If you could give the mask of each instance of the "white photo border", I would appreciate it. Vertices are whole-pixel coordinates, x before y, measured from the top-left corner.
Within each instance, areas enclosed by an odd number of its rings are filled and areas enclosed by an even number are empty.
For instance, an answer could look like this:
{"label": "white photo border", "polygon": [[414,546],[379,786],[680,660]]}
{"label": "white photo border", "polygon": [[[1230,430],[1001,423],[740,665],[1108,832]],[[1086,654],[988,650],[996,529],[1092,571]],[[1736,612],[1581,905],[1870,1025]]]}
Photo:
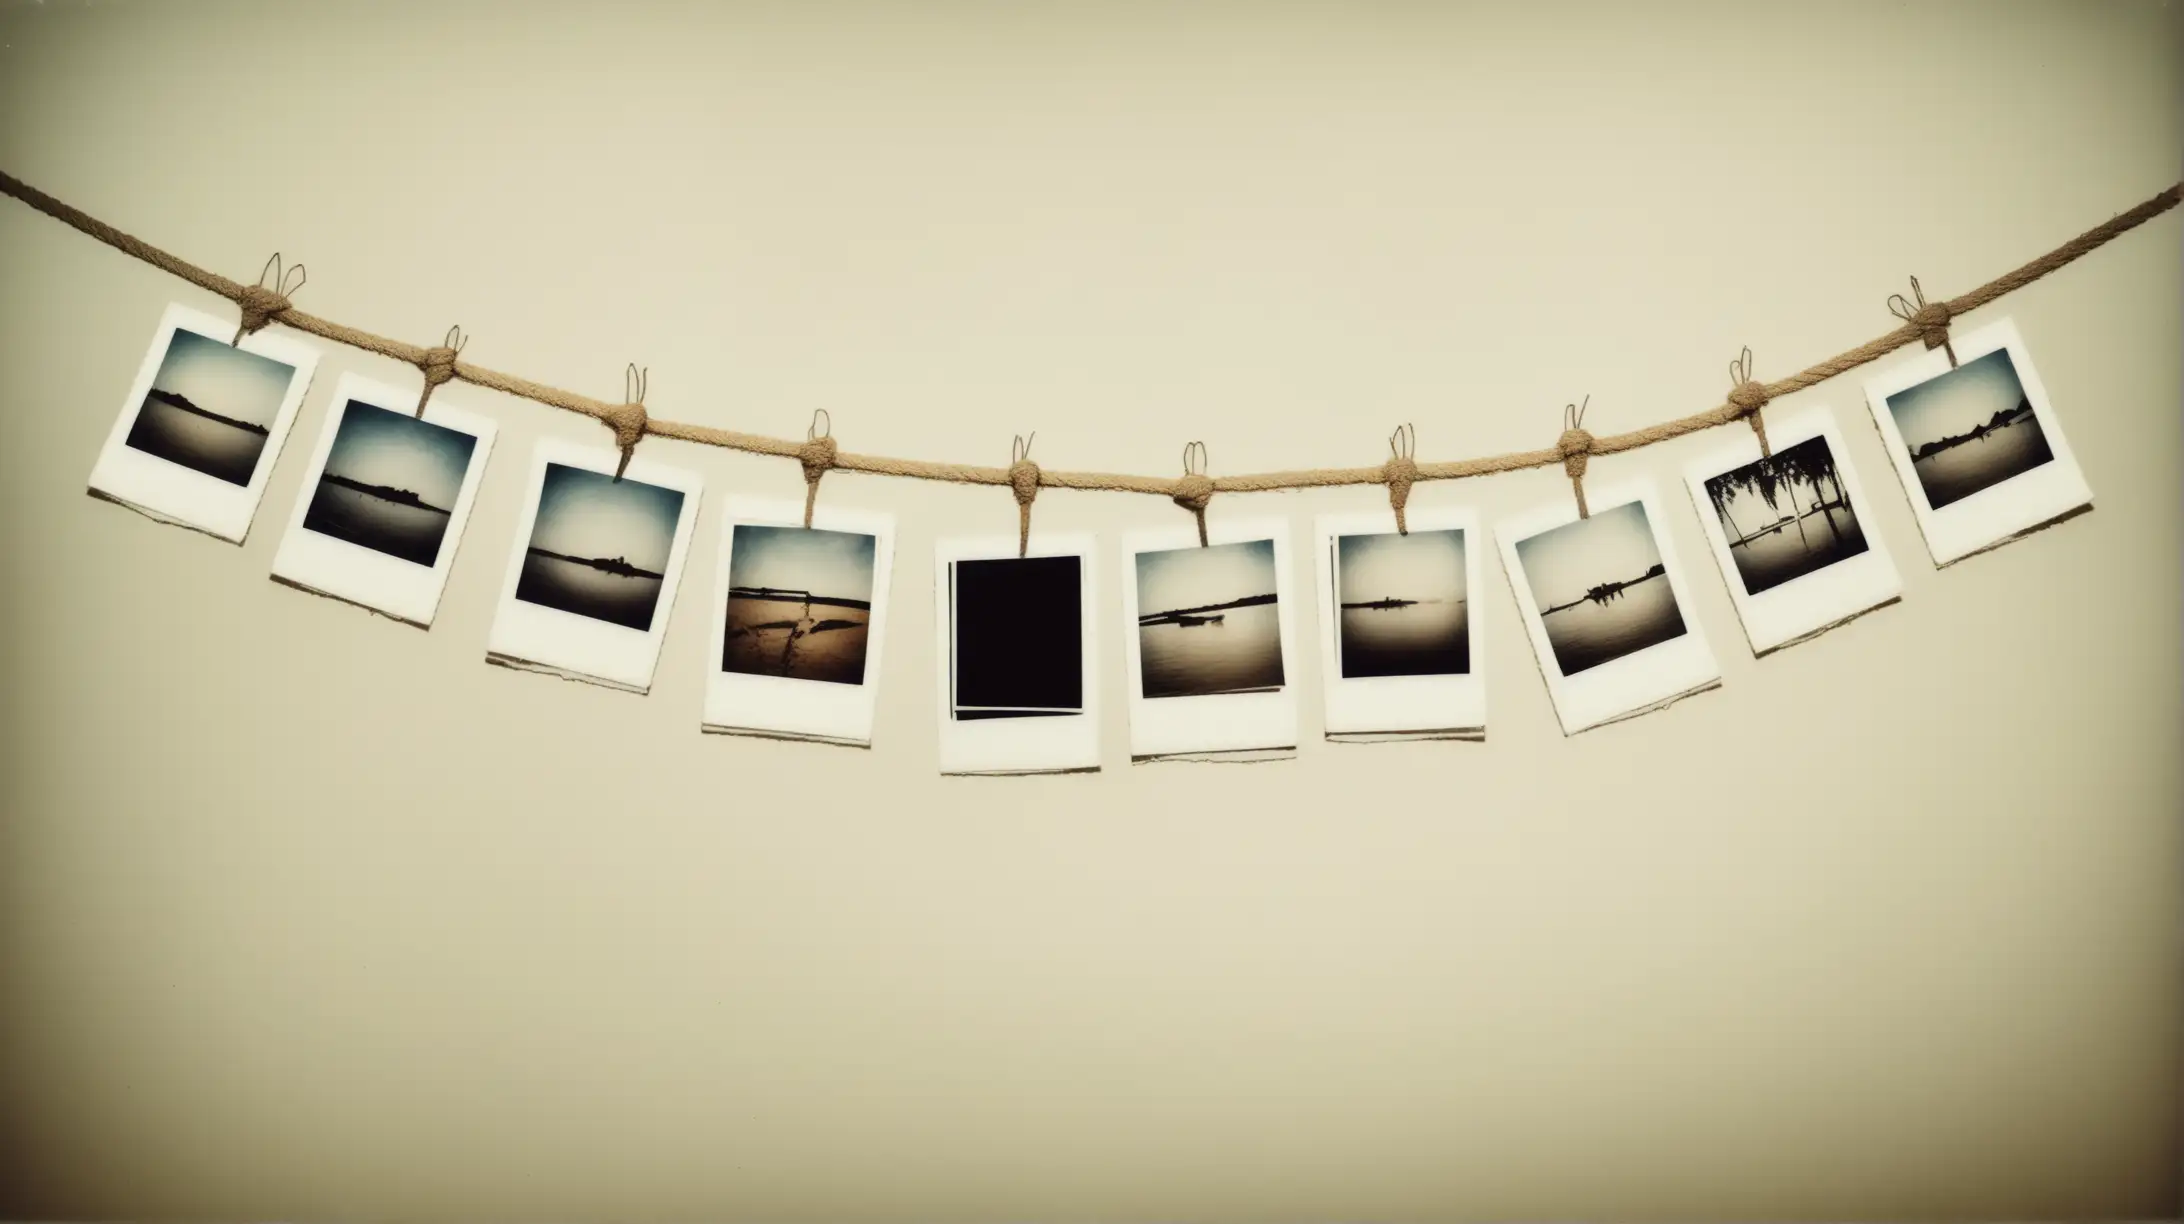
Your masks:
{"label": "white photo border", "polygon": [[238,545],[245,541],[288,434],[315,375],[321,350],[292,336],[261,330],[244,337],[232,347],[286,364],[294,370],[248,484],[239,486],[127,446],[127,439],[177,332],[187,331],[229,347],[237,324],[177,302],[165,308],[129,393],[89,476],[88,489],[95,495],[122,504],[161,521],[189,527]]}
{"label": "white photo border", "polygon": [[1077,713],[1017,718],[956,719],[952,706],[954,654],[952,568],[959,561],[1019,559],[1019,540],[1008,536],[964,537],[937,540],[935,547],[935,605],[939,763],[942,774],[1006,774],[1097,771],[1101,765],[1098,641],[1097,540],[1091,533],[1033,533],[1023,558],[1075,556],[1080,562],[1080,621],[1083,706]]}
{"label": "white photo border", "polygon": [[414,418],[417,392],[402,390],[351,372],[340,378],[270,572],[276,580],[377,611],[404,623],[429,629],[453,567],[499,429],[495,421],[465,410],[443,390],[429,401],[421,420],[470,436],[476,440],[433,566],[423,567],[341,539],[308,530],[304,524],[334,444],[352,404],[362,404]]}
{"label": "white photo border", "polygon": [[1846,620],[1901,598],[1901,578],[1871,513],[1871,506],[1830,409],[1816,406],[1783,416],[1767,425],[1771,449],[1779,453],[1818,437],[1826,443],[1842,486],[1866,543],[1866,551],[1755,594],[1748,593],[1729,541],[1705,487],[1708,480],[1760,460],[1757,437],[1744,435],[1699,456],[1686,465],[1686,481],[1696,514],[1755,657],[1808,639]]}
{"label": "white photo border", "polygon": [[2093,496],[2053,409],[2046,390],[2013,319],[2007,318],[1951,338],[1958,366],[2005,349],[2051,452],[2051,460],[1938,509],[1931,507],[1888,403],[1889,397],[1953,370],[1944,349],[1930,350],[1892,365],[1864,382],[1868,406],[1937,568],[1947,566],[2091,507]]}
{"label": "white photo border", "polygon": [[618,451],[549,438],[537,442],[527,469],[525,498],[488,644],[488,661],[508,666],[537,668],[576,676],[641,694],[649,692],[694,534],[704,483],[699,474],[634,457],[622,478],[678,491],[684,494],[660,591],[648,631],[639,630],[516,599],[516,592],[535,527],[547,464],[551,463],[612,476],[622,458]]}
{"label": "white photo border", "polygon": [[1481,663],[1485,655],[1483,555],[1492,545],[1482,537],[1479,515],[1466,507],[1409,507],[1405,518],[1411,533],[1458,530],[1464,535],[1466,592],[1465,614],[1471,666],[1467,674],[1347,678],[1341,673],[1340,619],[1335,555],[1337,542],[1343,536],[1398,534],[1389,511],[1319,515],[1314,521],[1312,540],[1318,599],[1319,643],[1327,738],[1406,733],[1473,733],[1483,739],[1487,715],[1487,690]]}
{"label": "white photo border", "polygon": [[818,505],[813,509],[811,528],[875,536],[874,572],[864,671],[861,684],[853,685],[724,671],[720,664],[725,649],[734,529],[739,524],[796,527],[804,525],[802,503],[760,498],[726,498],[719,516],[718,558],[706,669],[703,729],[717,733],[770,735],[861,747],[870,747],[887,628],[896,530],[892,513]]}
{"label": "white photo border", "polygon": [[1643,477],[1588,489],[1588,501],[1601,513],[1634,502],[1641,502],[1685,629],[1683,634],[1570,676],[1562,675],[1517,551],[1518,544],[1544,532],[1579,520],[1574,499],[1565,497],[1501,521],[1496,528],[1507,580],[1566,737],[1639,714],[1718,685],[1721,675],[1690,593],[1689,581],[1667,526],[1659,488],[1651,477]]}
{"label": "white photo border", "polygon": [[1282,687],[1275,692],[1145,698],[1138,635],[1137,556],[1144,552],[1200,547],[1197,528],[1192,525],[1127,532],[1121,554],[1126,686],[1132,760],[1135,764],[1167,757],[1253,753],[1293,755],[1299,744],[1296,691],[1301,679],[1295,642],[1296,589],[1293,577],[1288,520],[1281,518],[1208,521],[1206,545],[1271,540],[1275,567],[1277,620],[1284,679]]}

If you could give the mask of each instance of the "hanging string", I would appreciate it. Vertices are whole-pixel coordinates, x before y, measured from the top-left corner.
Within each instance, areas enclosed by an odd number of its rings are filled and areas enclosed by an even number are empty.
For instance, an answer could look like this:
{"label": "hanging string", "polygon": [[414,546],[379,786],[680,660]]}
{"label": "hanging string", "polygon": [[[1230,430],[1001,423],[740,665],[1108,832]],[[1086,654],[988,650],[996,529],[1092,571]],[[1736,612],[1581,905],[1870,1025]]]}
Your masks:
{"label": "hanging string", "polygon": [[1040,485],[1040,469],[1030,458],[1031,445],[1036,435],[1035,431],[1029,436],[1016,436],[1012,442],[1012,461],[1008,470],[1011,487],[1020,512],[1020,531],[1019,558],[1027,555],[1032,506]]}
{"label": "hanging string", "polygon": [[619,405],[602,405],[601,420],[613,430],[620,455],[614,477],[617,482],[621,479],[633,455],[634,447],[645,434],[648,418],[642,403],[646,395],[649,369],[641,370],[630,362],[625,370],[625,402]]}
{"label": "hanging string", "polygon": [[[1879,359],[1918,339],[1955,357],[1948,340],[1947,321],[1984,306],[2071,263],[2184,203],[2184,183],[2173,184],[2033,259],[1947,302],[1927,303],[1914,279],[1912,301],[1893,296],[1889,302],[1905,325],[1766,385],[1775,397],[1800,391]],[[243,307],[243,335],[277,317],[287,328],[411,364],[419,364],[428,350],[291,308],[281,288],[243,285],[163,250],[0,170],[0,192],[108,246]],[[454,368],[454,379],[605,421],[623,437],[627,421],[640,421],[637,431],[756,454],[805,459],[812,449],[795,441],[717,427],[638,417],[628,409],[509,374],[463,362]],[[910,478],[992,485],[1011,484],[1009,468],[842,453],[825,466]],[[1210,483],[1218,491],[1238,492],[1387,483],[1386,464],[1362,467],[1308,469],[1227,476]],[[1571,462],[1559,446],[1476,458],[1417,463],[1415,480],[1453,480]],[[1590,454],[1618,453],[1725,424],[1739,415],[1718,406],[1633,431],[1592,439]],[[1178,481],[1159,476],[1043,469],[1040,486],[1176,496]]]}
{"label": "hanging string", "polygon": [[1417,478],[1418,470],[1414,457],[1416,433],[1414,424],[1405,423],[1390,436],[1391,458],[1383,464],[1383,475],[1399,534],[1407,536],[1406,505],[1411,488]]}
{"label": "hanging string", "polygon": [[1566,405],[1564,415],[1565,428],[1555,445],[1573,487],[1580,519],[1589,518],[1589,511],[1582,482],[1595,441],[1594,437],[1582,428],[1583,419],[1589,404],[1589,394],[1583,402]]}
{"label": "hanging string", "polygon": [[422,372],[424,384],[414,416],[421,419],[435,387],[454,379],[456,362],[467,340],[458,326],[450,326],[441,346],[425,350],[416,363]]}
{"label": "hanging string", "polygon": [[807,529],[811,527],[819,481],[835,463],[837,452],[836,444],[831,437],[831,416],[824,408],[814,412],[812,423],[807,429],[807,439],[798,452],[807,485],[807,495],[804,512],[803,525]]}
{"label": "hanging string", "polygon": [[1185,475],[1173,483],[1171,495],[1173,502],[1194,513],[1201,548],[1208,546],[1205,511],[1215,490],[1214,482],[1206,475],[1207,451],[1203,442],[1194,441],[1187,444],[1183,453]]}
{"label": "hanging string", "polygon": [[[307,282],[307,272],[300,262],[283,270],[281,254],[275,251],[264,267],[256,284],[239,287],[236,297],[241,316],[238,329],[231,341],[231,347],[238,344],[243,337],[256,332],[291,309],[291,296]],[[292,274],[295,282],[292,287],[288,282]]]}
{"label": "hanging string", "polygon": [[1747,345],[1742,349],[1739,358],[1729,363],[1731,387],[1727,401],[1742,414],[1750,424],[1756,435],[1763,459],[1772,456],[1761,410],[1771,397],[1766,386],[1751,378],[1752,352]]}
{"label": "hanging string", "polygon": [[1943,302],[1928,303],[1917,278],[1911,276],[1912,300],[1901,294],[1892,294],[1887,303],[1892,314],[1919,329],[1926,349],[1943,348],[1952,369],[1958,365],[1948,331],[1952,313],[1950,306]]}

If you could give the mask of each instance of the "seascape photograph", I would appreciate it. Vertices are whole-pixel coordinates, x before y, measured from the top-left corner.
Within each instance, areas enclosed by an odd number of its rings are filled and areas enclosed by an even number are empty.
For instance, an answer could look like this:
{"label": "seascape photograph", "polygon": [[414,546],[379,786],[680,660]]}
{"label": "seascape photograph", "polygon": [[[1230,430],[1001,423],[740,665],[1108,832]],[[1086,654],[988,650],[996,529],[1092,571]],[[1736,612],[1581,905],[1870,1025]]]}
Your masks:
{"label": "seascape photograph", "polygon": [[436,563],[478,440],[471,434],[352,399],[345,406],[340,425],[302,522],[304,529],[428,568]]}
{"label": "seascape photograph", "polygon": [[1280,635],[1276,572],[1272,539],[1141,552],[1135,558],[1142,697],[1149,698],[1277,691],[1285,684]]}
{"label": "seascape photograph", "polygon": [[1340,674],[1345,679],[1399,676],[1458,675],[1470,672],[1470,654],[1465,531],[1460,529],[1342,535],[1334,540],[1336,628]]}
{"label": "seascape photograph", "polygon": [[1560,673],[1569,677],[1683,635],[1687,630],[1642,501],[1632,501],[1536,534],[1515,544],[1515,551]]}
{"label": "seascape photograph", "polygon": [[864,683],[873,594],[876,537],[868,534],[801,527],[740,523],[733,525],[725,638],[720,668],[725,672],[774,676],[844,685]]}
{"label": "seascape photograph", "polygon": [[1042,557],[959,560],[949,564],[951,635],[950,712],[958,720],[1034,717],[1079,714],[1084,710],[1083,558],[1074,554]]}
{"label": "seascape photograph", "polygon": [[2007,348],[1998,348],[1951,370],[1886,397],[1886,402],[1930,508],[1939,509],[2052,461],[2053,453]]}
{"label": "seascape photograph", "polygon": [[545,466],[537,513],[514,595],[517,600],[645,632],[651,628],[673,546],[685,493],[627,478],[618,481],[608,474],[548,461]]}
{"label": "seascape photograph", "polygon": [[1868,544],[1825,437],[1815,436],[1759,460],[1706,479],[1704,486],[1746,593],[1754,595],[1868,552]]}
{"label": "seascape photograph", "polygon": [[157,372],[124,442],[128,447],[238,486],[249,486],[295,372],[295,367],[182,328],[176,328]]}

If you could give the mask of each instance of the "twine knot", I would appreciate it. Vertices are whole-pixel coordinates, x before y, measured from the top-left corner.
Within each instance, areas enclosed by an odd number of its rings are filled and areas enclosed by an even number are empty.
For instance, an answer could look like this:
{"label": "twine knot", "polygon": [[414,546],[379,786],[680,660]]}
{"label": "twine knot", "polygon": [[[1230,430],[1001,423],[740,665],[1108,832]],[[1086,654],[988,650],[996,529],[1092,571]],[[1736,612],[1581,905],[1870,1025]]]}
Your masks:
{"label": "twine knot", "polygon": [[1017,501],[1024,506],[1029,507],[1037,495],[1040,483],[1040,470],[1037,464],[1027,459],[1019,459],[1008,468],[1009,482]]}
{"label": "twine knot", "polygon": [[1572,427],[1564,431],[1558,439],[1556,448],[1562,457],[1566,472],[1574,480],[1580,479],[1585,475],[1590,454],[1594,441],[1593,435],[1580,428]]}
{"label": "twine knot", "polygon": [[645,433],[648,419],[647,412],[641,403],[629,402],[621,404],[605,406],[601,419],[613,430],[617,447],[626,452],[632,450]]}
{"label": "twine knot", "polygon": [[798,448],[798,454],[808,484],[815,484],[834,465],[837,453],[836,442],[829,436],[819,436],[808,440]]}
{"label": "twine knot", "polygon": [[241,329],[244,334],[253,334],[292,308],[290,299],[276,290],[255,284],[243,288],[237,299],[241,314]]}
{"label": "twine knot", "polygon": [[1390,435],[1391,458],[1382,465],[1382,481],[1386,484],[1399,535],[1407,535],[1406,509],[1408,496],[1417,478],[1418,469],[1413,457],[1415,448],[1415,426],[1406,423]]}
{"label": "twine knot", "polygon": [[1209,505],[1214,492],[1214,480],[1203,474],[1188,474],[1174,481],[1172,499],[1178,506],[1196,513],[1202,513]]}
{"label": "twine knot", "polygon": [[1945,345],[1949,339],[1948,327],[1952,317],[1945,303],[1933,302],[1920,306],[1913,314],[1909,322],[1920,329],[1925,346],[1929,350]]}
{"label": "twine knot", "polygon": [[437,386],[453,380],[458,351],[450,347],[441,346],[426,350],[418,364],[427,386]]}
{"label": "twine knot", "polygon": [[1763,384],[1755,380],[1748,380],[1734,386],[1728,396],[1729,403],[1739,409],[1741,415],[1749,416],[1764,406],[1771,398]]}

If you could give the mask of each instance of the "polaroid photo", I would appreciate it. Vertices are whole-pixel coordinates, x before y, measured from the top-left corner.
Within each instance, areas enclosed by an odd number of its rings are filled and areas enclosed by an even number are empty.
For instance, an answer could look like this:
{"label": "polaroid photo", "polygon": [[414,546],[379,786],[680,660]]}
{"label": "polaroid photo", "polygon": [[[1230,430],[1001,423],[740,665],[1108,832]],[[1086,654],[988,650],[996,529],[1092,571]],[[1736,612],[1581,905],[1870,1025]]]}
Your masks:
{"label": "polaroid photo", "polygon": [[1101,766],[1097,688],[1095,547],[1092,535],[1035,534],[1022,557],[1015,537],[943,540],[936,547],[935,602],[939,672],[940,767],[943,774],[1014,774],[1095,771]]}
{"label": "polaroid photo", "polygon": [[1936,566],[1944,566],[2090,508],[2092,497],[2014,323],[2007,319],[1952,339],[1958,364],[1952,368],[1945,349],[1929,350],[1868,380],[1866,394],[1874,419],[1901,479]]}
{"label": "polaroid photo", "polygon": [[1201,546],[1195,525],[1135,532],[1125,538],[1123,583],[1131,749],[1133,762],[1164,759],[1249,760],[1294,757],[1298,743],[1293,601],[1288,526],[1282,519],[1208,523],[1208,545]]}
{"label": "polaroid photo", "polygon": [[1589,518],[1580,518],[1573,500],[1565,498],[1500,523],[1497,532],[1510,584],[1566,736],[1656,709],[1719,685],[1719,669],[1693,609],[1688,582],[1667,531],[1658,489],[1649,478],[1587,491],[1595,508]]}
{"label": "polaroid photo", "polygon": [[160,521],[190,527],[238,544],[245,539],[278,455],[315,371],[319,351],[291,337],[258,332],[231,346],[236,324],[177,303],[167,307],[121,412],[95,464],[88,483],[91,494],[129,507]]}
{"label": "polaroid photo", "polygon": [[272,577],[277,581],[365,607],[421,628],[431,626],[498,429],[490,419],[452,407],[445,396],[435,396],[421,417],[414,411],[417,394],[346,373],[341,378],[286,533],[273,560]]}
{"label": "polaroid photo", "polygon": [[1690,462],[1685,473],[1693,503],[1755,656],[1799,642],[1900,597],[1901,583],[1882,538],[1868,531],[1867,502],[1830,412],[1816,407],[1767,424],[1772,456],[1762,458],[1756,437],[1740,429],[1735,440]]}
{"label": "polaroid photo", "polygon": [[1313,542],[1320,604],[1320,649],[1326,712],[1326,736],[1330,741],[1365,742],[1412,739],[1484,739],[1486,704],[1483,678],[1476,669],[1474,643],[1482,640],[1480,556],[1485,547],[1472,511],[1449,508],[1410,510],[1407,535],[1397,532],[1391,512],[1318,516]]}
{"label": "polaroid photo", "polygon": [[703,480],[696,474],[633,457],[620,479],[614,477],[620,452],[547,438],[534,450],[526,500],[489,641],[488,662],[644,693],[649,690],[696,521]]}
{"label": "polaroid photo", "polygon": [[891,515],[819,506],[805,528],[802,503],[736,498],[724,505],[714,606],[714,635],[703,716],[703,730],[869,747],[872,735],[894,543],[894,523]]}

